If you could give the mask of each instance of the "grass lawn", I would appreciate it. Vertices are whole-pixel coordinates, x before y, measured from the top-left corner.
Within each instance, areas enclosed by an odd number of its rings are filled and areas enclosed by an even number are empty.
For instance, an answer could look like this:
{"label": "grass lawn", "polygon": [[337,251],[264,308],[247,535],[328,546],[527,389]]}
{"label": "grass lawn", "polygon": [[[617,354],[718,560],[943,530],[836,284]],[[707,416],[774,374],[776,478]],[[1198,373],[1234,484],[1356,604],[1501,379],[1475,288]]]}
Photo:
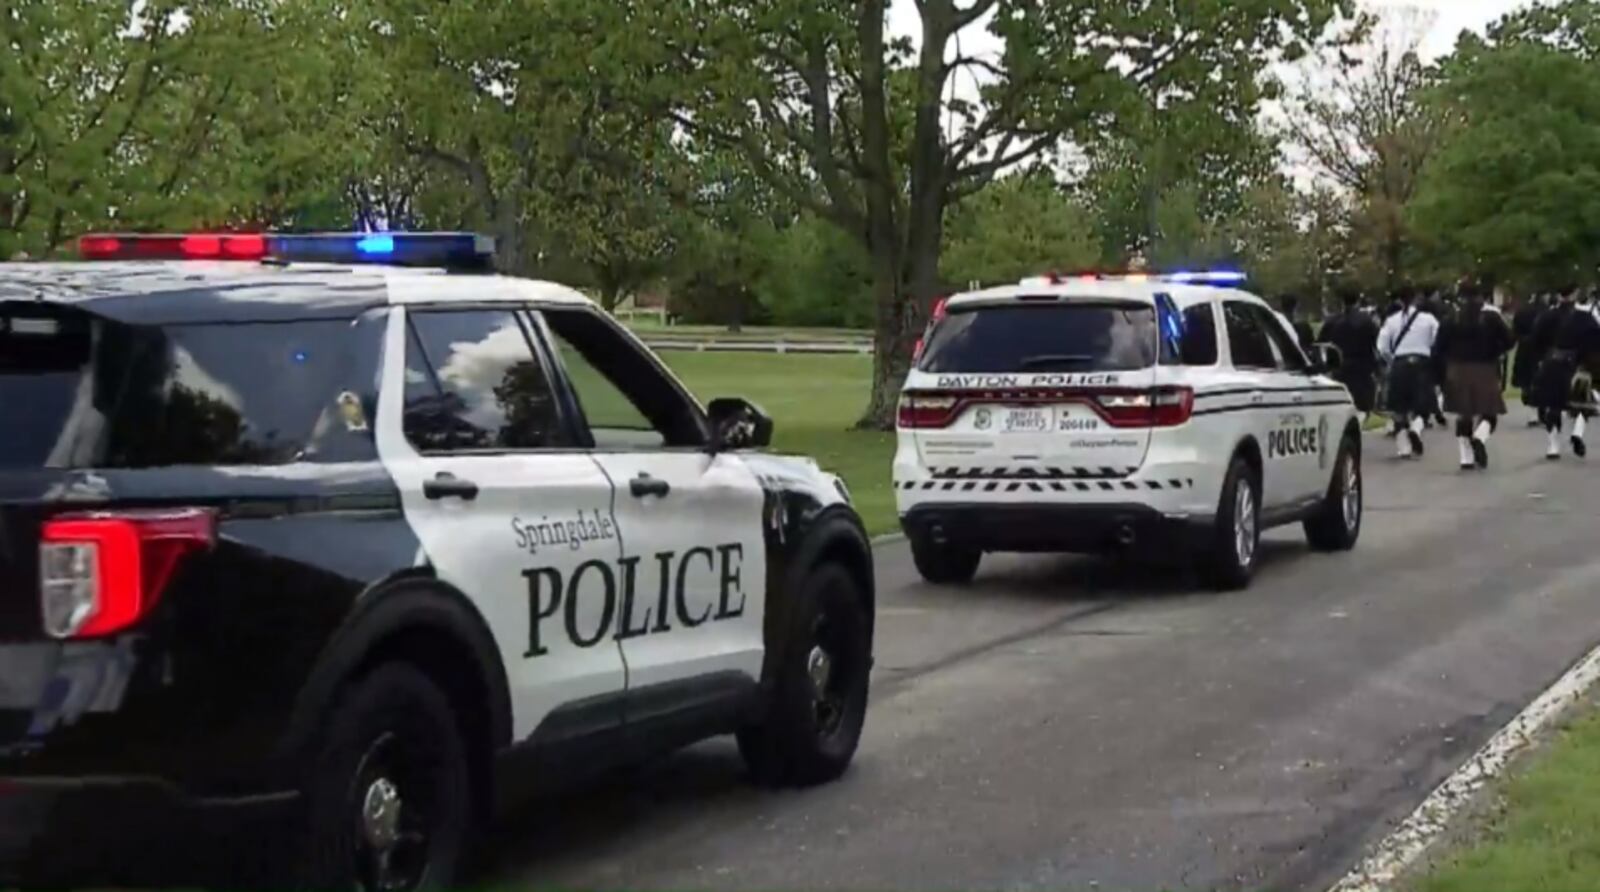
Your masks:
{"label": "grass lawn", "polygon": [[1485,890],[1540,892],[1600,889],[1600,714],[1591,714],[1563,730],[1547,751],[1537,756],[1524,772],[1513,777],[1504,788],[1505,809],[1491,821],[1480,843],[1446,859],[1436,870],[1411,885],[1418,892],[1481,892]]}
{"label": "grass lawn", "polygon": [[725,326],[703,325],[685,325],[663,326],[658,320],[641,317],[627,321],[628,327],[641,336],[647,338],[670,338],[686,340],[737,340],[760,341],[786,340],[793,341],[871,341],[871,331],[853,329],[757,326],[746,326],[738,332],[731,332]]}
{"label": "grass lawn", "polygon": [[849,486],[858,509],[872,534],[892,533],[898,528],[890,479],[895,437],[893,433],[869,433],[850,430],[866,407],[870,391],[872,358],[858,355],[728,354],[664,351],[659,354],[704,402],[719,396],[743,396],[763,407],[775,420],[774,451],[812,456],[826,469],[841,475]]}

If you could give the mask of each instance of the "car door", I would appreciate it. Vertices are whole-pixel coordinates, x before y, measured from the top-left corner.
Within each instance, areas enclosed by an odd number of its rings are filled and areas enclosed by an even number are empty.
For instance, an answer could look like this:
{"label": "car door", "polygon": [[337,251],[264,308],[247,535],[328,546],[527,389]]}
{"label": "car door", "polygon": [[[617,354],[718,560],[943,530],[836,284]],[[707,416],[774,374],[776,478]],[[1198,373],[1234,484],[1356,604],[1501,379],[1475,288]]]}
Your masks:
{"label": "car door", "polygon": [[710,451],[704,414],[661,363],[607,316],[589,308],[542,308],[542,330],[563,369],[588,448],[615,485],[617,530],[624,552],[618,636],[629,674],[629,722],[734,688],[745,688],[760,678],[763,662],[767,556],[763,536],[764,490],[740,456]]}
{"label": "car door", "polygon": [[548,360],[535,350],[527,315],[514,306],[465,309],[412,308],[392,314],[378,423],[379,453],[399,488],[407,519],[421,543],[421,561],[475,604],[494,637],[508,677],[516,739],[547,743],[620,726],[627,675],[614,629],[621,591],[617,583],[620,536],[611,512],[612,486],[602,469],[584,452],[574,450],[571,426],[556,395]]}
{"label": "car door", "polygon": [[1279,354],[1253,303],[1238,298],[1223,301],[1223,313],[1228,336],[1232,364],[1239,389],[1248,392],[1246,408],[1236,413],[1243,418],[1244,429],[1254,437],[1260,446],[1263,460],[1262,501],[1264,511],[1269,513],[1292,505],[1299,500],[1303,487],[1301,471],[1292,461],[1279,434],[1293,418],[1295,407],[1285,390],[1286,382],[1281,370]]}
{"label": "car door", "polygon": [[1287,400],[1292,410],[1281,418],[1278,447],[1297,476],[1296,490],[1298,499],[1309,500],[1324,495],[1331,478],[1331,456],[1328,439],[1331,430],[1336,433],[1343,427],[1334,423],[1330,401],[1322,397],[1321,386],[1336,386],[1333,381],[1321,382],[1312,372],[1311,363],[1285,319],[1264,305],[1252,305],[1254,311],[1272,343],[1278,365],[1276,402]]}

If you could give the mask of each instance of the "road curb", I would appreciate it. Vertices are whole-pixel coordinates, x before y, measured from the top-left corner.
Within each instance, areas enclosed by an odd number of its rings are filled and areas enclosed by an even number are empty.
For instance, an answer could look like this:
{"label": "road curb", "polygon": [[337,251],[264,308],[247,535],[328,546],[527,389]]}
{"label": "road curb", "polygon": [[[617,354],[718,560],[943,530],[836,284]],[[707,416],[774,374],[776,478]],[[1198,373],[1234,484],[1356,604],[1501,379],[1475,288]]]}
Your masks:
{"label": "road curb", "polygon": [[1545,739],[1566,710],[1600,681],[1600,646],[1595,647],[1493,737],[1478,752],[1437,787],[1409,817],[1370,850],[1362,862],[1331,888],[1329,892],[1386,892],[1435,843],[1487,784],[1499,777],[1516,757]]}
{"label": "road curb", "polygon": [[904,533],[893,533],[889,534],[885,534],[874,537],[870,540],[870,544],[874,548],[900,543],[905,541],[906,537]]}

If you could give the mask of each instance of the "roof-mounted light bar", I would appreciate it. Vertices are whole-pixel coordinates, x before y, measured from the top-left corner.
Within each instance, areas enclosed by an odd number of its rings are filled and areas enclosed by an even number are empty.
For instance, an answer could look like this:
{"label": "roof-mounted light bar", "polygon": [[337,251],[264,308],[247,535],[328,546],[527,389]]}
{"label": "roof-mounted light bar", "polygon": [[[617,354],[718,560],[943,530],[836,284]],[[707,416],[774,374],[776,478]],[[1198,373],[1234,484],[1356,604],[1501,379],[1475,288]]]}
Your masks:
{"label": "roof-mounted light bar", "polygon": [[1054,272],[1045,276],[1026,279],[1020,284],[1027,286],[1044,286],[1065,284],[1071,281],[1116,281],[1132,283],[1163,282],[1178,284],[1227,286],[1243,284],[1248,279],[1244,272],[1225,270],[1204,271],[1151,272],[1141,271],[1113,272],[1105,271]]}
{"label": "roof-mounted light bar", "polygon": [[492,265],[496,246],[492,238],[472,233],[332,233],[310,234],[89,234],[79,240],[79,255],[88,260],[223,260],[445,267],[455,269],[489,269]]}

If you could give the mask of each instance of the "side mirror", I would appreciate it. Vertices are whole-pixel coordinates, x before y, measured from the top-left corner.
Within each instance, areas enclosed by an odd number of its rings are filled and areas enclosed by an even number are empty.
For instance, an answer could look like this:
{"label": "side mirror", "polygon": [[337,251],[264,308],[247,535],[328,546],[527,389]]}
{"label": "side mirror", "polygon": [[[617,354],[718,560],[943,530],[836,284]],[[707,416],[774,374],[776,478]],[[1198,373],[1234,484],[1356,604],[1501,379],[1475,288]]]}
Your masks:
{"label": "side mirror", "polygon": [[712,430],[712,444],[715,451],[735,451],[765,448],[771,444],[774,427],[771,417],[755,404],[744,398],[719,398],[711,401],[708,407],[708,416]]}
{"label": "side mirror", "polygon": [[1312,371],[1321,374],[1336,372],[1342,368],[1343,362],[1342,352],[1335,345],[1324,343],[1312,345],[1311,352]]}

